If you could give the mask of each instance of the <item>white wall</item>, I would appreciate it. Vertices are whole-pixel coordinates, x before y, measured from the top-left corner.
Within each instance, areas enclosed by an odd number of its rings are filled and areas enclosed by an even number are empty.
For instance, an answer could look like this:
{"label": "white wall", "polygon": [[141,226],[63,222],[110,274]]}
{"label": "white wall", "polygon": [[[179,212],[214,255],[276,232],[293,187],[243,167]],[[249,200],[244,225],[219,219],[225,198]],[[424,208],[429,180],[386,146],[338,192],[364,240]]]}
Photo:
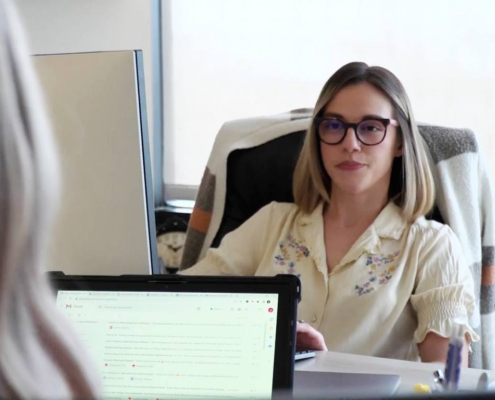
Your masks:
{"label": "white wall", "polygon": [[153,128],[152,109],[152,71],[151,0],[14,0],[24,21],[33,54],[49,54],[83,52],[126,50],[142,50],[144,59],[149,131],[151,154],[153,145],[152,136]]}
{"label": "white wall", "polygon": [[[495,1],[491,0],[185,0],[168,0],[169,7],[164,9],[164,23],[170,26],[163,41],[164,51],[170,54],[164,61],[167,74],[172,74],[170,90],[165,92],[165,105],[174,104],[166,121],[170,126],[166,138],[164,171],[166,184],[198,185],[217,132],[223,123],[228,120],[281,112],[296,108],[313,107],[321,88],[330,75],[347,62],[361,61],[386,67],[396,74],[406,87],[417,120],[441,125],[472,128],[490,154],[495,150],[493,115],[495,107]],[[489,159],[490,168],[495,172],[495,157]]]}

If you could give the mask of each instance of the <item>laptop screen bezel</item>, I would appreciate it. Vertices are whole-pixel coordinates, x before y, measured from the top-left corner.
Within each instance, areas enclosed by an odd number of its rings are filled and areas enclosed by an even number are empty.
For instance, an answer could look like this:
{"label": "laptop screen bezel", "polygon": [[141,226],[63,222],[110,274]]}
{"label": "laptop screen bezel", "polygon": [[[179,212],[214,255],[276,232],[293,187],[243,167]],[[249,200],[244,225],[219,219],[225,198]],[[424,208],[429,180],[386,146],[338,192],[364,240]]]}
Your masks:
{"label": "laptop screen bezel", "polygon": [[269,293],[278,295],[278,306],[273,377],[273,391],[292,389],[294,376],[294,359],[297,313],[297,305],[300,300],[300,283],[298,278],[292,275],[279,275],[275,277],[224,277],[169,275],[159,276],[147,276],[52,276],[51,283],[55,294],[59,291],[105,291],[126,292],[186,292],[196,293],[200,292],[221,293],[247,293],[260,294]]}

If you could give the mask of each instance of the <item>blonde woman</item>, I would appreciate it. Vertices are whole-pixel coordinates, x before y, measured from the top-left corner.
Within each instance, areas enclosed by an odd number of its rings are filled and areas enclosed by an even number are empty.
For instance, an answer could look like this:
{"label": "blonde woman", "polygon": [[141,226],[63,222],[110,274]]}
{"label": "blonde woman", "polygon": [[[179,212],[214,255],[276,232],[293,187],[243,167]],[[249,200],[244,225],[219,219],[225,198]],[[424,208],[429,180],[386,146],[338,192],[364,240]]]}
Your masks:
{"label": "blonde woman", "polygon": [[54,298],[44,274],[46,246],[49,239],[49,230],[56,207],[58,190],[56,158],[46,115],[17,16],[10,1],[0,0],[0,233],[0,398],[18,398],[57,399],[98,397],[99,384],[79,340],[71,328],[56,310]]}
{"label": "blonde woman", "polygon": [[297,274],[302,281],[303,295],[298,314],[304,322],[298,324],[298,344],[317,349],[427,362],[445,362],[449,338],[455,323],[460,325],[466,339],[463,361],[467,365],[468,343],[479,338],[467,322],[474,309],[474,284],[457,239],[449,227],[425,218],[434,205],[434,183],[407,95],[400,81],[388,70],[355,62],[343,66],[325,84],[318,99],[295,172],[293,186],[295,204],[273,203],[263,208],[235,231],[225,236],[219,248],[210,250],[204,259],[183,273],[188,274],[254,275]]}

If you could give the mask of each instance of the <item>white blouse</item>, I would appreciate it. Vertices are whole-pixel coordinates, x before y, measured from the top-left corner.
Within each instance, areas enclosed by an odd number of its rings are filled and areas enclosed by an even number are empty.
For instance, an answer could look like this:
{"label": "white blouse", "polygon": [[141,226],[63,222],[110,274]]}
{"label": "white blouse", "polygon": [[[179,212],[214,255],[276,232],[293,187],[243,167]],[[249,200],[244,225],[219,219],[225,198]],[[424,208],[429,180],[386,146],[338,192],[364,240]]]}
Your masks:
{"label": "white blouse", "polygon": [[302,282],[302,299],[298,311],[298,318],[305,320],[322,333],[329,350],[349,353],[418,361],[417,344],[423,341],[429,331],[448,338],[455,322],[462,324],[471,341],[480,340],[467,321],[474,309],[474,284],[472,276],[462,254],[458,239],[449,227],[422,217],[411,224],[402,218],[399,207],[391,202],[382,211],[371,226],[366,230],[334,269],[328,274],[323,229],[323,203],[310,215],[304,214],[294,204],[272,203],[262,209],[236,230],[225,236],[219,248],[209,250],[205,258],[196,265],[181,273],[199,275],[245,275],[270,276],[282,273],[296,274]]}

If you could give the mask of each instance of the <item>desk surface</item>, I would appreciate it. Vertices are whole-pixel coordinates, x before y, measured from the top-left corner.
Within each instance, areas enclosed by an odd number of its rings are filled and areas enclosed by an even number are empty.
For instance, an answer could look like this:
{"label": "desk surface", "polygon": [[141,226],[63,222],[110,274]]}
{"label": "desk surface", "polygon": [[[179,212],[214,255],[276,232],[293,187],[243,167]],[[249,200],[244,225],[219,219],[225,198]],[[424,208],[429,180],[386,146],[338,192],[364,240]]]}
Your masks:
{"label": "desk surface", "polygon": [[[406,394],[412,392],[415,384],[420,383],[432,385],[433,381],[433,372],[438,369],[444,369],[443,365],[389,359],[332,352],[317,352],[315,358],[299,361],[295,365],[295,370],[307,371],[347,372],[352,373],[377,373],[401,375],[401,384],[397,394]],[[479,376],[485,371],[477,369],[464,368],[461,373],[460,389],[465,390],[475,390],[478,382]]]}

